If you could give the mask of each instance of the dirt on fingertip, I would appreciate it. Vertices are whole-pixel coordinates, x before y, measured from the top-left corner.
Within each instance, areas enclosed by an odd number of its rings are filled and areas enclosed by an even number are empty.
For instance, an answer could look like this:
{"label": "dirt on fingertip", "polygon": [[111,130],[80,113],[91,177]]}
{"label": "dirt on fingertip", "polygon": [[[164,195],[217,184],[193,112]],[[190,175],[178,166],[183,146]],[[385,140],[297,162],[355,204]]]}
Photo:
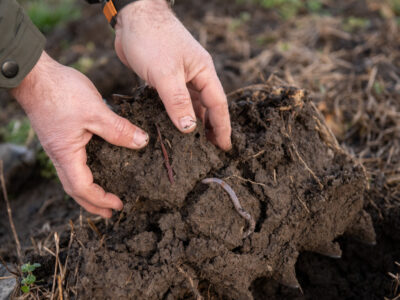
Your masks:
{"label": "dirt on fingertip", "polygon": [[[70,255],[70,269],[78,269],[77,291],[81,298],[138,299],[180,299],[212,296],[230,299],[253,299],[258,293],[252,289],[262,280],[272,279],[297,291],[301,288],[296,277],[295,264],[300,251],[311,251],[332,257],[341,257],[341,249],[334,239],[346,233],[367,242],[373,243],[375,235],[369,215],[363,211],[363,192],[367,186],[364,170],[339,145],[305,91],[297,88],[264,85],[245,88],[231,95],[230,110],[232,121],[232,150],[226,153],[218,149],[207,140],[201,123],[191,134],[182,134],[172,124],[155,91],[149,88],[136,89],[131,98],[120,99],[115,109],[118,113],[149,133],[150,139],[148,146],[139,152],[111,145],[99,138],[94,138],[87,147],[88,161],[96,182],[122,199],[126,207],[108,223],[99,221],[77,228]],[[240,216],[228,194],[218,183],[202,184],[204,178],[222,178],[234,191],[242,207],[256,222],[255,229],[247,238],[244,234],[249,227],[248,221]],[[160,131],[173,173],[172,184],[165,165],[165,158],[156,126]]]}

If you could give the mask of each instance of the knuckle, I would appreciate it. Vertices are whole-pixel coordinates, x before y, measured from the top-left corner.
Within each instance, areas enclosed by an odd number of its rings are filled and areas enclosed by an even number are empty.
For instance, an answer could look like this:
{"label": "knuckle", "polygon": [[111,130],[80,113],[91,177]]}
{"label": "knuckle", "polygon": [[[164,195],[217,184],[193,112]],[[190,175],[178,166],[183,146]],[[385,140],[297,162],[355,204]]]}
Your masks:
{"label": "knuckle", "polygon": [[205,69],[212,70],[214,70],[214,64],[213,59],[209,52],[205,51],[207,50],[202,49],[202,50],[198,55],[198,61],[200,64],[201,65],[205,67]]}
{"label": "knuckle", "polygon": [[178,92],[173,94],[173,99],[172,103],[171,103],[174,109],[178,110],[182,110],[187,109],[187,107],[192,103],[188,94],[183,92]]}
{"label": "knuckle", "polygon": [[210,67],[214,68],[213,60],[211,55],[206,51],[204,51],[202,55],[202,59],[203,63],[207,66],[212,66]]}
{"label": "knuckle", "polygon": [[176,65],[172,65],[168,66],[165,66],[157,71],[158,76],[160,76],[160,78],[167,78],[176,77],[180,72],[180,67],[179,67]]}
{"label": "knuckle", "polygon": [[129,123],[126,119],[118,117],[115,121],[114,124],[115,135],[117,139],[123,137],[127,135],[127,132],[129,128]]}

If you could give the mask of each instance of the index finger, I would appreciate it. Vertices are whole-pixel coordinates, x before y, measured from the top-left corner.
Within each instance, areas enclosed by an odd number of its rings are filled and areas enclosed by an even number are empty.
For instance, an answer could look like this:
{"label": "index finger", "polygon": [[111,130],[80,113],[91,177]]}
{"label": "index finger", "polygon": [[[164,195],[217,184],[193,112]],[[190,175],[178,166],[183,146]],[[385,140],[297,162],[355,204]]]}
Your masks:
{"label": "index finger", "polygon": [[214,68],[207,68],[196,76],[191,82],[195,89],[199,91],[202,105],[207,109],[206,114],[211,126],[211,130],[209,134],[211,141],[224,150],[227,151],[231,149],[231,127],[227,99],[221,83],[216,73]]}

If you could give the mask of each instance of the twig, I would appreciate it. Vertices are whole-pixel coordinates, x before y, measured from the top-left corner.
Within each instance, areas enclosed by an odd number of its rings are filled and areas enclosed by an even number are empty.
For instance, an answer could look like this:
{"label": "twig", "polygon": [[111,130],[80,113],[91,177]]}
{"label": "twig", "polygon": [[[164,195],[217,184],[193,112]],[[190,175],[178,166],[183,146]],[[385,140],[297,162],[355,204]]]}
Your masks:
{"label": "twig", "polygon": [[296,194],[296,197],[303,206],[307,212],[309,215],[310,213],[310,211],[304,201]]}
{"label": "twig", "polygon": [[68,246],[67,255],[65,262],[64,271],[62,274],[62,282],[64,281],[67,269],[70,252],[70,251],[75,234],[74,227],[74,225],[71,219],[69,222],[71,229],[70,238]]}
{"label": "twig", "polygon": [[59,300],[63,300],[62,284],[61,277],[60,275],[57,276],[58,280],[59,296]]}
{"label": "twig", "polygon": [[124,287],[126,287],[132,279],[134,274],[132,271],[125,282]]}
{"label": "twig", "polygon": [[[309,214],[310,214],[310,210],[308,208],[305,202],[299,197],[296,186],[294,186],[294,187],[296,194],[295,193],[297,200],[298,198],[298,201],[302,204],[304,208],[307,212]],[[293,176],[290,176],[291,183],[294,184]]]}
{"label": "twig", "polygon": [[3,165],[3,160],[0,160],[0,178],[3,194],[4,199],[6,203],[8,216],[14,239],[16,244],[16,248],[19,262],[22,265],[23,262],[21,252],[21,247],[19,239],[15,227],[12,216],[12,212],[8,197],[8,196],[5,183]]}
{"label": "twig", "polygon": [[247,160],[251,158],[252,159],[256,158],[264,153],[265,153],[266,150],[262,150],[257,153],[245,159]]}
{"label": "twig", "polygon": [[56,246],[56,250],[55,257],[56,258],[54,274],[52,287],[51,294],[51,300],[55,299],[54,298],[55,292],[56,281],[57,275],[57,271],[59,263],[59,240],[57,232],[54,235],[55,242]]}
{"label": "twig", "polygon": [[321,190],[323,190],[324,186],[323,185],[320,181],[319,179],[313,171],[306,163],[303,159],[298,152],[296,147],[294,143],[292,143],[292,147],[296,155],[300,161],[306,169],[313,177],[317,182]]}
{"label": "twig", "polygon": [[[78,280],[79,279],[78,274],[80,264],[79,261],[76,265],[75,269],[74,274],[75,283],[74,290],[77,290]],[[79,248],[78,257],[80,257],[82,253],[82,248]]]}
{"label": "twig", "polygon": [[168,154],[164,145],[163,142],[162,138],[161,133],[157,124],[155,125],[157,130],[160,141],[161,146],[164,157],[164,162],[168,173],[169,181],[172,183],[170,184],[174,184],[173,170],[170,164]]}
{"label": "twig", "polygon": [[51,255],[55,257],[56,257],[56,254],[48,248],[45,246],[43,246],[43,249]]}
{"label": "twig", "polygon": [[322,119],[323,120],[324,118],[319,110],[313,102],[310,102],[311,106],[312,107],[319,118],[316,119],[314,116],[314,118],[320,126],[321,127],[323,126],[325,129],[327,133],[330,137],[330,140],[336,150],[341,151],[342,151],[336,138],[331,129],[324,123],[322,124],[319,119]]}
{"label": "twig", "polygon": [[229,176],[223,179],[227,180],[231,178],[235,178],[242,181],[251,183],[252,184],[258,185],[266,187],[266,185],[262,183],[256,182],[249,179],[247,179],[237,175],[233,175]]}
{"label": "twig", "polygon": [[90,218],[87,218],[87,223],[88,221],[89,226],[93,231],[94,232],[98,235],[99,238],[101,238],[101,236],[102,236],[100,232],[94,223]]}
{"label": "twig", "polygon": [[183,274],[185,278],[189,281],[191,288],[196,298],[196,300],[203,300],[203,298],[200,293],[196,287],[192,278],[192,277],[179,266],[177,266],[178,271],[182,274]]}
{"label": "twig", "polygon": [[119,225],[124,215],[124,211],[121,211],[121,212],[117,221],[114,225],[114,230],[117,230],[119,227]]}

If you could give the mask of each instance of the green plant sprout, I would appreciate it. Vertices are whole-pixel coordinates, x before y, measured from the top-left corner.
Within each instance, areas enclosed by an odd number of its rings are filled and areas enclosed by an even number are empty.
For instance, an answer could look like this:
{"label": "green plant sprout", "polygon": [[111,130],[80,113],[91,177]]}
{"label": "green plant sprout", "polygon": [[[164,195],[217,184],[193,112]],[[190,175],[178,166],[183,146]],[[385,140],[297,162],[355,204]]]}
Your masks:
{"label": "green plant sprout", "polygon": [[29,264],[31,263],[27,263],[21,266],[21,270],[23,274],[23,277],[21,281],[22,286],[21,287],[21,291],[24,293],[29,293],[31,289],[32,285],[34,285],[36,281],[36,277],[33,273],[35,270],[41,266],[39,263]]}

